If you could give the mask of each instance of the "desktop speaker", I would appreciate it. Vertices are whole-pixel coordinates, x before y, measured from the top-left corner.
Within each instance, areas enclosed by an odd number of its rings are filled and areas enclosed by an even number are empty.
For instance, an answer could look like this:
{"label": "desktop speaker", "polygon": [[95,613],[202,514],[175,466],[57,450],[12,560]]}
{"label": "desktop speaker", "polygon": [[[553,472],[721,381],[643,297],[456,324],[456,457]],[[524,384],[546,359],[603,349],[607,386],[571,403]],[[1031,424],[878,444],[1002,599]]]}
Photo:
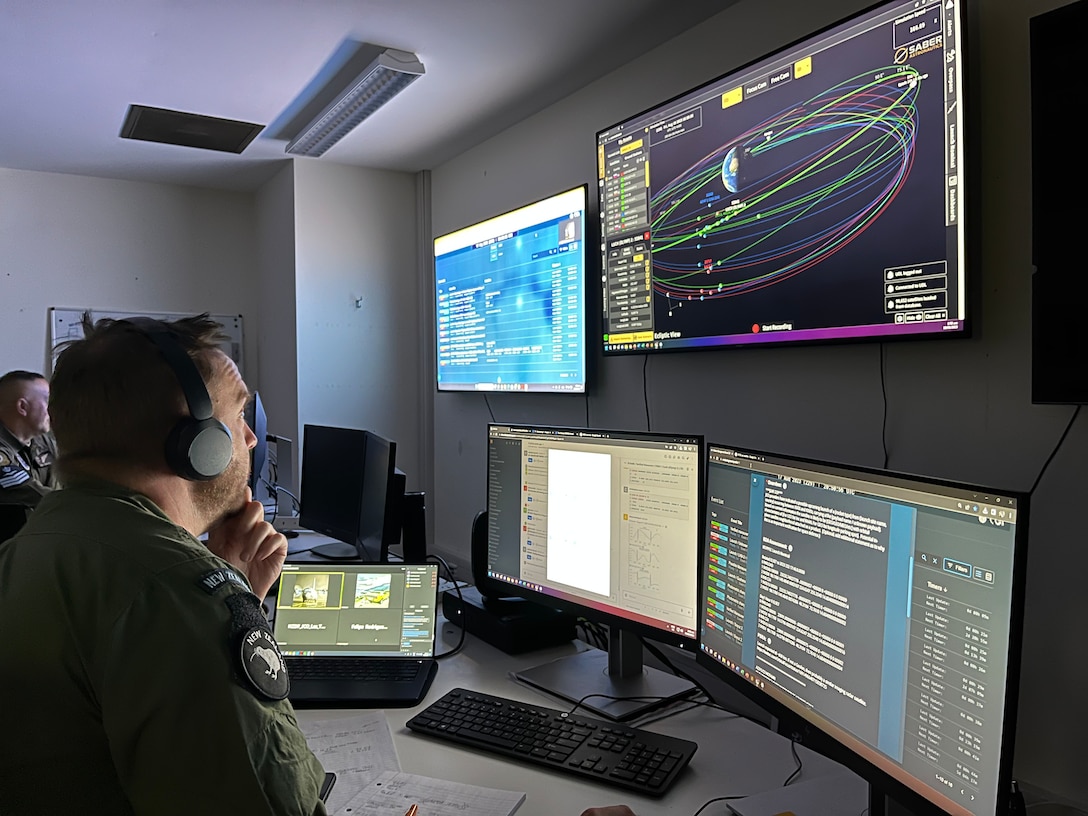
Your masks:
{"label": "desktop speaker", "polygon": [[472,522],[470,549],[472,578],[475,585],[463,587],[459,595],[453,591],[443,593],[442,610],[446,619],[508,654],[517,654],[569,642],[576,637],[576,616],[520,598],[506,596],[505,584],[487,576],[488,512],[479,511]]}
{"label": "desktop speaker", "polygon": [[488,514],[486,510],[478,512],[474,518],[471,529],[470,552],[470,564],[473,583],[480,595],[487,598],[499,598],[508,597],[503,583],[487,576],[488,552]]}

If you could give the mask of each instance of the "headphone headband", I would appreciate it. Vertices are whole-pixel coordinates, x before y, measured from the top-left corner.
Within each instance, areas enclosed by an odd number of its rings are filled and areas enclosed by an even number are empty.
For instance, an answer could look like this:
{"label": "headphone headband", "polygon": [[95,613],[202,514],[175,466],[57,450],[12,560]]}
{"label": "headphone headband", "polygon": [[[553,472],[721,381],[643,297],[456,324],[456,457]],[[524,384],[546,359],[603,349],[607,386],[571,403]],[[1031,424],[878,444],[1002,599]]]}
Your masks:
{"label": "headphone headband", "polygon": [[177,338],[176,334],[160,321],[149,318],[132,318],[127,321],[137,328],[154,343],[169,364],[180,384],[191,416],[196,420],[210,419],[213,415],[211,399],[201,375],[194,362]]}
{"label": "headphone headband", "polygon": [[213,416],[212,400],[199,370],[173,330],[165,322],[145,317],[136,317],[122,321],[132,326],[153,342],[173,372],[183,392],[190,416],[179,420],[169,435],[165,445],[167,462],[178,475],[191,480],[208,480],[217,477],[225,470],[233,455],[232,435],[227,427]]}

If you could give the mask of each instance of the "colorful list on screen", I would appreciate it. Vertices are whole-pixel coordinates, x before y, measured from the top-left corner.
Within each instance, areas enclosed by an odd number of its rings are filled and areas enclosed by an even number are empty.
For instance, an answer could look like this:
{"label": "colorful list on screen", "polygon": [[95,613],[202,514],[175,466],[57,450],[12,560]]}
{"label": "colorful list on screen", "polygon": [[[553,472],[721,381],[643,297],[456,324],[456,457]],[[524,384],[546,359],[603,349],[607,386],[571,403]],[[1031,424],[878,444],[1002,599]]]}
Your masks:
{"label": "colorful list on screen", "polygon": [[586,382],[585,291],[585,226],[587,187],[583,185],[439,237],[434,240],[437,361],[437,386],[439,391],[585,392]]}

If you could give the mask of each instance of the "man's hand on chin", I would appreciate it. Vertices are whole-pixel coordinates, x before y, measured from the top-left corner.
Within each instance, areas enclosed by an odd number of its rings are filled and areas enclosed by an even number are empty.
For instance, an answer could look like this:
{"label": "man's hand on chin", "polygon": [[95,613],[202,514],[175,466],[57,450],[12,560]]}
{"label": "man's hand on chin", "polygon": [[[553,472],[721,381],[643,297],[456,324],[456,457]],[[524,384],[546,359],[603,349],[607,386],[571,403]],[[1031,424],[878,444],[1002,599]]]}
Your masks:
{"label": "man's hand on chin", "polygon": [[207,541],[209,550],[240,570],[245,574],[258,598],[263,599],[279,576],[287,554],[287,542],[285,537],[264,520],[264,507],[260,502],[253,500],[251,490],[246,486],[244,502],[241,507],[209,531]]}

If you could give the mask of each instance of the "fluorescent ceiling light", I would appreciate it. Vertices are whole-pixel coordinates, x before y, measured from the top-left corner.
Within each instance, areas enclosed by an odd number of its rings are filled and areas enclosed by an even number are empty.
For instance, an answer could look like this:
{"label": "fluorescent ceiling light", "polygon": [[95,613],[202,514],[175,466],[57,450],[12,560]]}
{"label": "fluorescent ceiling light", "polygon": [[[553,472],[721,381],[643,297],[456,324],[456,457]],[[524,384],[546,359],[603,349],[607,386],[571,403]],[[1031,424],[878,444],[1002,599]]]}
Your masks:
{"label": "fluorescent ceiling light", "polygon": [[364,120],[425,72],[425,68],[414,53],[392,49],[384,49],[348,86],[346,90],[337,97],[286,146],[286,153],[314,157],[320,156]]}

